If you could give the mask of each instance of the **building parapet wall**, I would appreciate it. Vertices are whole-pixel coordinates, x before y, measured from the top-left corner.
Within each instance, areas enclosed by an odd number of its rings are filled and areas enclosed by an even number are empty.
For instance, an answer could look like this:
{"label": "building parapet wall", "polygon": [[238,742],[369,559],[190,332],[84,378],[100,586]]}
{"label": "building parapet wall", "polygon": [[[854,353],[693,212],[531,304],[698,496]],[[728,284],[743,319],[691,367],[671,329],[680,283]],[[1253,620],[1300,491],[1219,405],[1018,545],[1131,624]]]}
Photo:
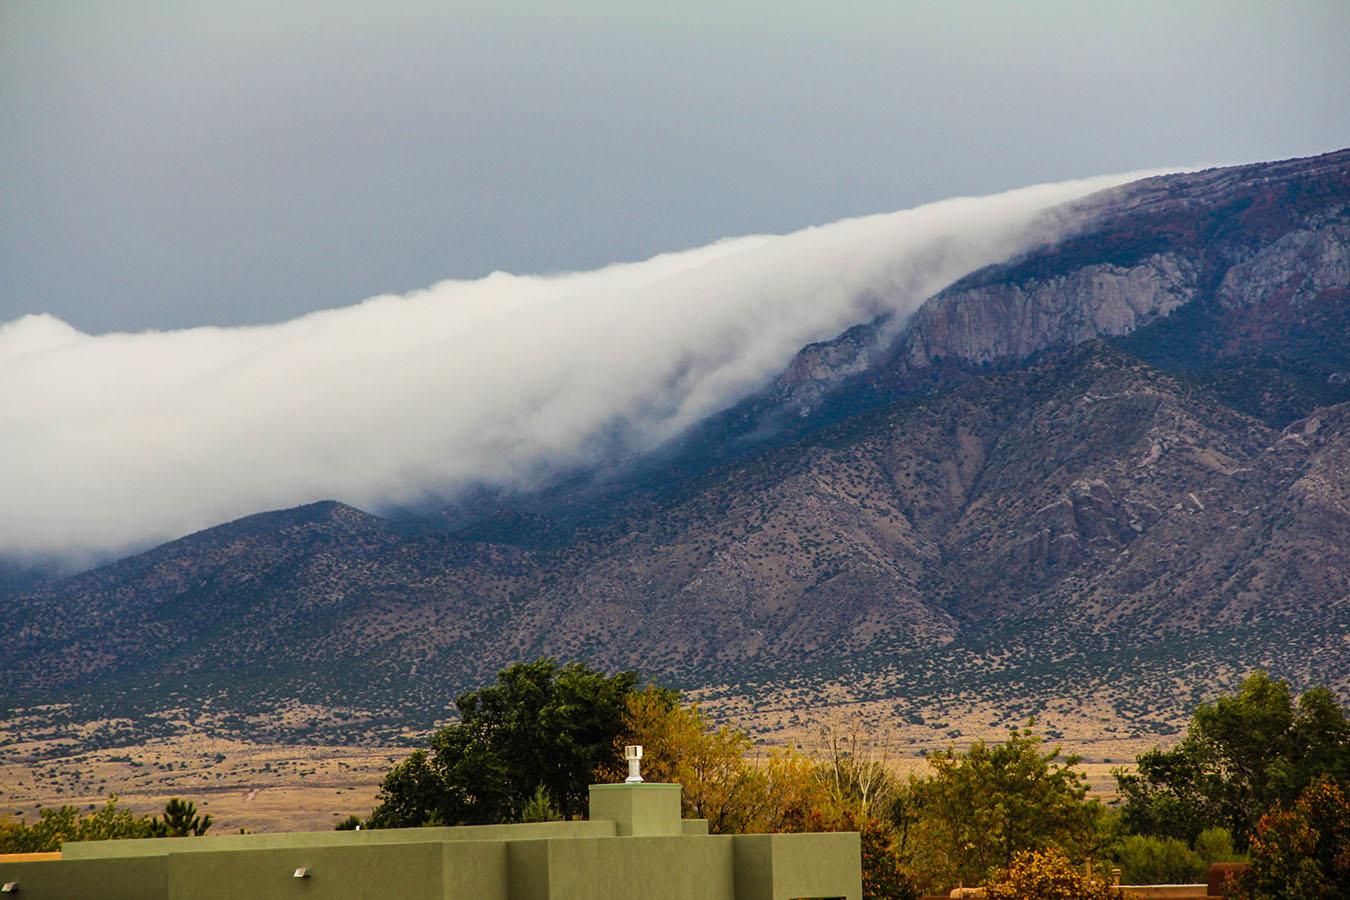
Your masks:
{"label": "building parapet wall", "polygon": [[860,835],[856,832],[744,835],[735,836],[735,900],[788,900],[805,897],[836,897],[861,898]]}
{"label": "building parapet wall", "polygon": [[161,856],[171,853],[179,853],[321,847],[363,846],[391,843],[438,843],[450,841],[500,841],[531,840],[554,837],[611,837],[617,834],[616,824],[611,820],[576,821],[472,826],[447,826],[349,831],[303,832],[227,835],[210,835],[201,837],[132,839],[70,843],[62,844],[63,859],[92,859],[140,856]]}

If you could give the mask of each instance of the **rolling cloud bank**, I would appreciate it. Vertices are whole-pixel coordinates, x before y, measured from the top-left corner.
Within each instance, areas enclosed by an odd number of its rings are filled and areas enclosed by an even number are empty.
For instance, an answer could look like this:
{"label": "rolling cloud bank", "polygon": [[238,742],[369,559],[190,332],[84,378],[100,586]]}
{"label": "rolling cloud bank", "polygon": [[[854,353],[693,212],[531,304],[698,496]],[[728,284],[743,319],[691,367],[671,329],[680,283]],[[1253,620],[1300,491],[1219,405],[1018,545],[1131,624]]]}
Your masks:
{"label": "rolling cloud bank", "polygon": [[928,297],[963,274],[1045,242],[1063,223],[1049,208],[1149,172],[1031,187],[989,197],[953,199],[891,214],[857,218],[781,236],[750,236],[589,272],[533,277],[495,273],[476,281],[447,281],[405,296],[386,296],[268,326],[88,336],[49,315],[31,315],[0,325],[0,557],[93,559],[136,549],[253,512],[331,498],[376,510],[481,484],[531,484],[559,468],[605,462],[605,452],[642,452],[766,384],[800,348],[885,312],[905,317]]}

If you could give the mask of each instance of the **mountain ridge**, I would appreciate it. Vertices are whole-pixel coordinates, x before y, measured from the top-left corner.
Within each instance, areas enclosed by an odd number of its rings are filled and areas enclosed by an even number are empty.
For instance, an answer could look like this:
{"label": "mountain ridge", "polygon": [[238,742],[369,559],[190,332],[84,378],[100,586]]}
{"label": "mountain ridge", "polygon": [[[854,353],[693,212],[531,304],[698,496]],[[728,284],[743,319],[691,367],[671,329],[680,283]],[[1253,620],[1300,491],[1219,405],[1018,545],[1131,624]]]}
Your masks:
{"label": "mountain ridge", "polygon": [[334,737],[397,733],[442,714],[455,690],[480,682],[509,660],[547,654],[627,667],[703,692],[731,716],[758,692],[805,691],[825,706],[842,695],[874,701],[905,721],[977,690],[1017,711],[1043,709],[1073,695],[1072,674],[1111,697],[1122,728],[1165,730],[1195,694],[1260,663],[1299,681],[1318,676],[1350,691],[1350,658],[1343,641],[1350,612],[1350,388],[1339,374],[1350,371],[1350,150],[1321,157],[1148,179],[1075,205],[1068,238],[964,277],[929,300],[903,328],[881,319],[803,349],[772,385],[621,472],[579,476],[530,496],[486,492],[436,516],[390,520],[331,501],[241,519],[0,602],[0,697],[9,709],[65,703],[63,716],[167,708],[169,697],[209,699],[239,735],[278,734],[259,711],[301,701],[344,713],[304,727]]}

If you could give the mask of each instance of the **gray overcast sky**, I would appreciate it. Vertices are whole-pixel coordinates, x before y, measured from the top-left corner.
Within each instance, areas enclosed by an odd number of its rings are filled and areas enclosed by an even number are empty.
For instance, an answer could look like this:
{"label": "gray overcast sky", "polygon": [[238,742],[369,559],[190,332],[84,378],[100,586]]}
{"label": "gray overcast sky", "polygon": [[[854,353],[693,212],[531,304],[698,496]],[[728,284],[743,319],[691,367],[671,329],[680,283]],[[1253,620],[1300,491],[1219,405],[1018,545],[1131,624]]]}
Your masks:
{"label": "gray overcast sky", "polygon": [[752,232],[776,232],[950,196],[1121,170],[1306,155],[1350,145],[1350,78],[1345,65],[1350,2],[787,2],[573,3],[133,2],[5,0],[0,6],[0,322],[28,312],[50,312],[87,331],[269,322],[451,277],[586,268]]}

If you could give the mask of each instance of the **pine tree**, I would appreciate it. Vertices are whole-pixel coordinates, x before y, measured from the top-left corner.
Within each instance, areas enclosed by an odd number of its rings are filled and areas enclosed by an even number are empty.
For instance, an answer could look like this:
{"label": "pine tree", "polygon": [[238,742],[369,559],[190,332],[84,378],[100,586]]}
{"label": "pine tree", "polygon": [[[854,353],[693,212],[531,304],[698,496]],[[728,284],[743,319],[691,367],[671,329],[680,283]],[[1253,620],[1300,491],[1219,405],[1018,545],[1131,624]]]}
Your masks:
{"label": "pine tree", "polygon": [[173,798],[166,804],[163,819],[155,818],[151,820],[151,835],[157,837],[173,837],[204,836],[211,824],[213,818],[208,814],[198,817],[195,804],[190,801]]}

